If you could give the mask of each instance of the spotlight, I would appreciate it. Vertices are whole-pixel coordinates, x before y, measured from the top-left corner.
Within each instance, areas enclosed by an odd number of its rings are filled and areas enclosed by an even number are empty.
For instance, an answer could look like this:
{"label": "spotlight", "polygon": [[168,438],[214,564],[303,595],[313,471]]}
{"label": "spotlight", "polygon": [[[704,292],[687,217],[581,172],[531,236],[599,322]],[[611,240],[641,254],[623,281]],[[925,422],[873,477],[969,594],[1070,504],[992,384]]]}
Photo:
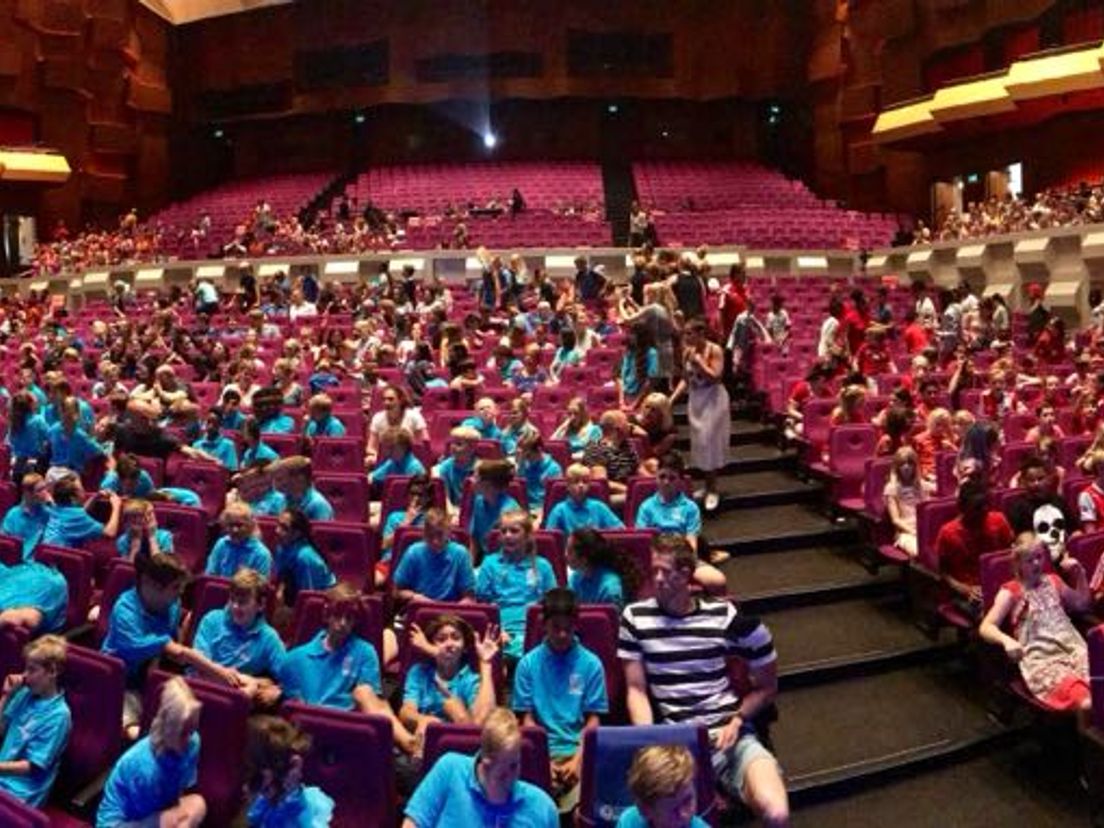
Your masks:
{"label": "spotlight", "polygon": [[366,121],[366,117],[364,113],[356,113],[354,120],[356,124],[364,124]]}
{"label": "spotlight", "polygon": [[497,144],[498,139],[493,131],[488,130],[483,136],[483,143],[486,149],[494,149]]}
{"label": "spotlight", "polygon": [[616,104],[609,104],[607,109],[610,114],[616,114],[619,110],[619,106]]}
{"label": "spotlight", "polygon": [[224,136],[224,131],[221,129],[215,129],[212,136],[216,139],[222,139]]}

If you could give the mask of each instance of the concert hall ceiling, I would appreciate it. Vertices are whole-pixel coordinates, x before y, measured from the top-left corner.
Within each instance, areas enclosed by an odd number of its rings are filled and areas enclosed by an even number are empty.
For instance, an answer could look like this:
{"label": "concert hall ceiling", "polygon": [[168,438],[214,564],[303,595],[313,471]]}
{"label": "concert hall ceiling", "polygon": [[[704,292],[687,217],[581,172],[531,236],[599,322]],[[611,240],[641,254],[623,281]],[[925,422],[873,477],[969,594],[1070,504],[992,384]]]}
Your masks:
{"label": "concert hall ceiling", "polygon": [[295,0],[140,0],[144,5],[173,24],[185,24],[208,18],[244,12],[266,7],[281,5],[293,2]]}

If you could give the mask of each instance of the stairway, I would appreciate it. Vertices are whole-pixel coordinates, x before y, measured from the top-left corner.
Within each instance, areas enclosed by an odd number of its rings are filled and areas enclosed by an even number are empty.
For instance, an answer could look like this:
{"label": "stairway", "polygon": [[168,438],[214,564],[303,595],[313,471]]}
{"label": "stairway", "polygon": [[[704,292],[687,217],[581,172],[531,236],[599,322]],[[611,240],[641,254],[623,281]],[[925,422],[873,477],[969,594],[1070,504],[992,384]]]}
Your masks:
{"label": "stairway", "polygon": [[627,246],[629,235],[629,212],[632,201],[636,199],[635,182],[632,173],[631,164],[626,161],[607,161],[602,164],[602,172],[607,221],[611,224],[613,235],[613,244],[620,247]]}
{"label": "stairway", "polygon": [[[889,566],[870,572],[856,523],[827,517],[823,485],[798,479],[795,454],[778,449],[775,429],[738,416],[733,422],[729,462],[719,480],[722,501],[717,513],[705,519],[703,532],[713,545],[732,553],[722,568],[743,612],[761,617],[772,631],[779,659],[778,717],[769,734],[785,772],[796,826],[876,826],[1088,825],[1088,802],[1078,782],[1076,742],[1065,734],[1051,745],[1020,717],[1005,725],[994,719],[968,647],[947,631],[932,638],[914,624],[901,571]],[[680,412],[679,448],[688,449],[688,430]],[[733,824],[747,824],[746,815],[737,815]]]}

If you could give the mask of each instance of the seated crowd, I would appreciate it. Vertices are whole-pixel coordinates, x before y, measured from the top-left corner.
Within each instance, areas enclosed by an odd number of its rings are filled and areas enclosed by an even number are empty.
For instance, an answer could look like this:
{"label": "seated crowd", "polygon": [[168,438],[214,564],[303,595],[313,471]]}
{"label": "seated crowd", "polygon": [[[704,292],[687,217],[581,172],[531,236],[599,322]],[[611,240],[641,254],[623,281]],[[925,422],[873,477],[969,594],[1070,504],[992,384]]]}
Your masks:
{"label": "seated crowd", "polygon": [[[701,498],[716,507],[715,488],[689,495],[686,462],[676,450],[670,395],[686,388],[677,355],[684,322],[688,350],[727,314],[704,283],[705,266],[644,250],[636,283],[623,292],[581,258],[578,275],[559,287],[513,279],[501,259],[490,256],[475,296],[388,273],[351,287],[283,275],[223,297],[210,283],[152,298],[122,291],[116,301],[70,314],[35,300],[5,300],[2,350],[9,501],[0,531],[0,624],[22,634],[24,669],[3,684],[0,787],[34,805],[45,804],[73,725],[64,698],[66,649],[91,646],[121,662],[125,684],[120,727],[126,747],[103,787],[96,825],[199,824],[213,805],[203,797],[201,686],[205,682],[240,693],[252,709],[247,820],[252,825],[326,824],[334,799],[302,780],[311,740],[279,715],[296,703],[379,717],[393,734],[393,768],[409,826],[490,824],[526,815],[522,824],[554,825],[579,804],[585,734],[603,722],[708,727],[719,789],[773,826],[789,822],[782,774],[760,731],[778,689],[771,633],[756,619],[737,614],[702,530]],[[624,825],[687,825],[695,813],[695,757],[671,745],[639,753],[627,778],[635,805],[620,817]],[[427,729],[442,723],[482,725],[482,749],[475,760],[452,753],[423,769]],[[544,731],[549,759],[547,790],[518,781],[519,725]],[[721,372],[692,356],[691,408]],[[87,561],[90,583],[77,583],[58,560]],[[182,675],[152,690],[153,665]],[[726,661],[745,661],[746,679],[736,682]]]}
{"label": "seated crowd", "polygon": [[[1045,306],[1041,286],[1028,286],[1026,312],[1010,316],[1003,304],[975,297],[965,286],[933,298],[922,284],[913,283],[912,299],[901,318],[874,316],[861,289],[829,298],[829,314],[818,332],[795,331],[789,347],[816,355],[805,378],[792,385],[784,413],[788,435],[798,443],[811,470],[833,470],[836,502],[866,519],[884,555],[938,581],[944,591],[922,610],[942,622],[978,630],[983,639],[1004,649],[1034,700],[1053,710],[1086,710],[1090,704],[1087,652],[1084,635],[1104,597],[1104,351],[1097,323],[1068,337],[1062,319]],[[858,495],[858,506],[848,501],[848,490]]]}

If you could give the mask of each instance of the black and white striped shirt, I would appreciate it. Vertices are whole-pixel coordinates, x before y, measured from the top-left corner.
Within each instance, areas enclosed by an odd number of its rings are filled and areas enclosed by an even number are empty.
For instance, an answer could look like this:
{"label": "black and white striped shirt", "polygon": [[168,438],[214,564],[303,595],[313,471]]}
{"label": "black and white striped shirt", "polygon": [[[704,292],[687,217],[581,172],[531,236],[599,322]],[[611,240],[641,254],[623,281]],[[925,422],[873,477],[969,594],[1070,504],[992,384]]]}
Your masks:
{"label": "black and white striped shirt", "polygon": [[626,661],[643,661],[650,694],[657,709],[659,720],[670,723],[690,722],[711,727],[725,724],[739,710],[740,698],[732,680],[726,659],[734,656],[744,660],[751,670],[769,664],[777,658],[770,632],[757,618],[741,616],[730,602],[699,599],[690,613],[682,617],[666,614],[653,598],[631,604],[623,611],[620,627],[618,657]]}

